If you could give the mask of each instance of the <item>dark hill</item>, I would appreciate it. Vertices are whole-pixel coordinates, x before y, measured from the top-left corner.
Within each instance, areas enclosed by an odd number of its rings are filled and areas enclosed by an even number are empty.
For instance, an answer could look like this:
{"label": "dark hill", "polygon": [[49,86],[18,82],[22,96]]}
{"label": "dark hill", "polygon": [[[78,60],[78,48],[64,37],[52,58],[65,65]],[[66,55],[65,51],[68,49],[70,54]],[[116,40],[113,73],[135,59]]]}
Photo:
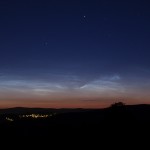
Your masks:
{"label": "dark hill", "polygon": [[[55,109],[33,108],[20,108],[0,109],[0,124],[1,136],[7,136],[12,138],[15,137],[28,137],[33,138],[47,137],[55,139],[63,138],[63,136],[72,137],[78,136],[78,138],[85,139],[88,137],[91,139],[92,137],[95,138],[98,136],[100,138],[115,138],[112,136],[122,137],[127,136],[133,138],[135,138],[146,133],[147,135],[150,134],[150,105],[126,105],[122,106],[118,106],[101,109]],[[30,114],[35,113],[35,114],[39,113],[46,114],[56,114],[46,118],[20,118],[19,115],[22,114]],[[9,119],[13,119],[13,121],[6,120]]]}

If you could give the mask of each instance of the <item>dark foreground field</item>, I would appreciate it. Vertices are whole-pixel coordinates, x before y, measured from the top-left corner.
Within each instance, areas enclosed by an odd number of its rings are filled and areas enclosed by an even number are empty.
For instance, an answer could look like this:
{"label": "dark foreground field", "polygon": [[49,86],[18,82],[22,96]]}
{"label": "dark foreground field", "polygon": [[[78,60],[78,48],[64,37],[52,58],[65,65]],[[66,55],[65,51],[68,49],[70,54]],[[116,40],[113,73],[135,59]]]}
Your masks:
{"label": "dark foreground field", "polygon": [[37,109],[25,108],[17,108],[2,110],[0,110],[0,134],[1,138],[11,139],[16,141],[25,139],[25,144],[29,140],[36,140],[40,141],[44,140],[55,141],[60,141],[64,140],[66,142],[71,141],[75,143],[80,140],[80,142],[86,141],[86,144],[89,144],[90,142],[97,141],[101,144],[102,141],[114,142],[117,143],[120,141],[125,143],[130,140],[131,144],[136,139],[138,140],[150,135],[150,105],[135,105],[133,106],[115,106],[103,109],[90,110],[88,109],[41,109],[35,108]]}

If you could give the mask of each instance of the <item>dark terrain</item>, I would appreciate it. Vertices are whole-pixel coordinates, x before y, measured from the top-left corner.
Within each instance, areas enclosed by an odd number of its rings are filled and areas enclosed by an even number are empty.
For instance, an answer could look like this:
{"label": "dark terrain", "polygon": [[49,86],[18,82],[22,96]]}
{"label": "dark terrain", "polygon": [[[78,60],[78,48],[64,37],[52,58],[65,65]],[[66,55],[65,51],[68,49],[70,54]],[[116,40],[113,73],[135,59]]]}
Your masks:
{"label": "dark terrain", "polygon": [[[87,140],[88,142],[102,139],[106,141],[113,141],[111,140],[117,141],[122,139],[124,143],[123,138],[131,139],[140,138],[149,135],[150,131],[150,105],[120,105],[116,104],[108,108],[102,109],[52,109],[30,108],[22,108],[0,109],[0,129],[1,137],[6,137],[10,139],[24,139],[22,138],[31,139],[41,139],[39,140],[47,139],[55,141],[64,140],[69,140],[74,139],[83,141]],[[44,118],[45,117],[34,118],[30,117],[26,118],[26,117],[23,118],[19,116],[26,115],[24,114],[28,115],[32,114],[36,114],[49,115],[48,117]]]}

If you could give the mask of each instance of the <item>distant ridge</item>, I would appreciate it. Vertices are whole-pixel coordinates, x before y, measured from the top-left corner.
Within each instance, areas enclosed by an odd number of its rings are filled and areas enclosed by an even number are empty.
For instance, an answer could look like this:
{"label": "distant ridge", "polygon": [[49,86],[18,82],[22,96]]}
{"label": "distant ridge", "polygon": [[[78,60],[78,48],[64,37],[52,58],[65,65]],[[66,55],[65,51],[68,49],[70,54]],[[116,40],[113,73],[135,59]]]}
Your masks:
{"label": "distant ridge", "polygon": [[[92,107],[92,109],[88,108],[90,109],[78,108],[58,108],[60,109],[56,108],[36,108],[22,107],[18,107],[6,108],[0,109],[0,114],[22,114],[27,113],[25,114],[34,113],[45,113],[56,112],[60,113],[69,112],[83,112],[87,111],[94,112],[100,111],[100,113],[103,109],[103,111],[107,110],[111,108],[111,106],[106,108],[93,109]],[[134,113],[138,113],[138,112],[142,113],[146,112],[144,113],[149,113],[150,115],[150,104],[138,104],[136,105],[125,105],[125,108],[130,111]]]}
{"label": "distant ridge", "polygon": [[22,114],[27,113],[25,114],[36,113],[44,113],[57,112],[61,113],[64,112],[74,112],[75,110],[75,112],[79,111],[88,110],[90,109],[75,108],[59,108],[61,109],[53,108],[37,108],[21,107],[14,107],[10,108],[6,108],[0,109],[0,114]]}

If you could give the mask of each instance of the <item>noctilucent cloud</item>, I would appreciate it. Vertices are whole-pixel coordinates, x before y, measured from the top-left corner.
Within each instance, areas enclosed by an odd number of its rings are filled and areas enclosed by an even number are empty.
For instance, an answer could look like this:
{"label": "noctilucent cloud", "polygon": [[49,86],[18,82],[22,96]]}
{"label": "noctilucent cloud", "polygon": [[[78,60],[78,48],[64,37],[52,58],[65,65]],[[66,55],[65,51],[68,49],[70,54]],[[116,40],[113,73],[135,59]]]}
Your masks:
{"label": "noctilucent cloud", "polygon": [[150,51],[150,9],[150,2],[141,0],[129,0],[123,1],[117,0],[115,1],[109,0],[38,0],[1,0],[0,3],[0,107],[4,108],[11,107],[47,107],[62,108],[66,107],[77,108],[95,108],[108,107],[112,102],[122,101],[128,104],[150,103]]}

